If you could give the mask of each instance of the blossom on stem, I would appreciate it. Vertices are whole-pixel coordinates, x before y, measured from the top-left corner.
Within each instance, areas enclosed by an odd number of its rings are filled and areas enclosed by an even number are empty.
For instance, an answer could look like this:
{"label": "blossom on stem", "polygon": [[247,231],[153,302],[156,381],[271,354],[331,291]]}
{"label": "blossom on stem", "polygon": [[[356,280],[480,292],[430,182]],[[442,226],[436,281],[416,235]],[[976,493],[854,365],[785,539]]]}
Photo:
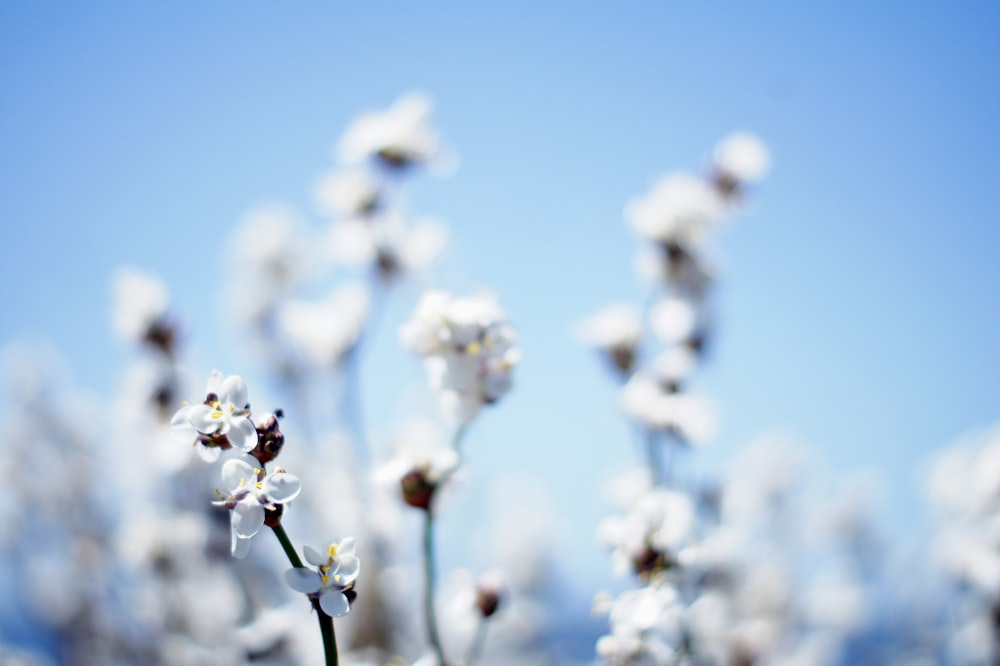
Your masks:
{"label": "blossom on stem", "polygon": [[363,114],[350,125],[342,137],[339,148],[340,160],[349,164],[362,162],[367,159],[377,159],[380,164],[393,168],[402,168],[413,164],[429,162],[439,151],[439,140],[429,122],[432,105],[430,98],[420,93],[410,93],[402,97],[390,107],[382,111]]}
{"label": "blossom on stem", "polygon": [[250,417],[250,405],[248,401],[248,388],[240,375],[225,376],[215,369],[210,376],[206,390],[207,396],[201,404],[186,405],[176,412],[170,422],[171,430],[178,438],[191,439],[198,445],[199,452],[207,462],[217,461],[222,451],[235,446],[245,452],[253,450],[257,443],[257,431]]}
{"label": "blossom on stem", "polygon": [[442,291],[431,291],[424,295],[412,317],[400,330],[400,338],[404,347],[425,358],[431,388],[438,392],[446,418],[457,423],[469,423],[484,405],[495,403],[511,389],[511,372],[521,357],[513,327],[495,300],[491,296],[457,297]]}
{"label": "blossom on stem", "polygon": [[608,306],[581,322],[578,328],[578,335],[584,344],[594,348],[606,356],[615,370],[623,377],[627,377],[633,371],[642,334],[642,315],[637,307],[628,303],[617,303]]}
{"label": "blossom on stem", "polygon": [[250,540],[264,524],[266,512],[279,512],[282,505],[292,500],[300,493],[301,486],[299,479],[280,468],[269,474],[260,468],[238,459],[229,459],[222,467],[222,480],[229,494],[217,491],[222,498],[213,503],[231,510],[231,549],[234,557],[241,559],[249,552]]}
{"label": "blossom on stem", "polygon": [[321,553],[309,546],[304,547],[305,560],[317,570],[304,567],[289,568],[285,573],[285,580],[294,590],[306,594],[311,598],[317,599],[322,610],[331,617],[345,616],[350,610],[350,599],[347,593],[352,592],[354,583],[358,576],[360,563],[355,553],[355,540],[351,537],[331,541]]}

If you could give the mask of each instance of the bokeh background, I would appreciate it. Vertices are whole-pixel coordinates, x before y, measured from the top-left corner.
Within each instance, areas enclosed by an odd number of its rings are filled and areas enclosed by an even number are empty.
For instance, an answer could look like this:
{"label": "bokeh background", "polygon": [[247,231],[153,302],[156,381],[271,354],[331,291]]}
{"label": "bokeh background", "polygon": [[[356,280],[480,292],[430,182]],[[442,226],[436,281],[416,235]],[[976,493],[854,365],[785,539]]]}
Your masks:
{"label": "bokeh background", "polygon": [[636,450],[618,410],[616,388],[574,334],[579,321],[610,301],[643,298],[631,262],[638,242],[623,220],[623,206],[667,170],[701,168],[717,139],[734,130],[752,130],[768,144],[774,161],[770,175],[752,190],[752,206],[719,236],[718,332],[699,389],[719,403],[720,425],[716,441],[685,460],[691,475],[718,475],[751,439],[777,431],[803,441],[815,455],[825,484],[859,471],[878,480],[880,523],[890,544],[918,541],[926,529],[924,483],[928,457],[964,433],[991,425],[998,417],[1000,321],[993,294],[1000,281],[995,193],[1000,164],[1000,8],[990,2],[665,2],[343,3],[309,2],[5,2],[0,11],[0,340],[50,345],[61,356],[76,388],[111,396],[131,355],[110,330],[111,278],[118,266],[134,265],[158,274],[167,282],[199,375],[215,367],[254,378],[216,290],[228,268],[227,240],[239,219],[254,206],[280,200],[314,215],[313,183],[332,163],[333,145],[349,122],[362,111],[384,108],[406,91],[423,90],[435,100],[434,123],[459,160],[449,176],[421,175],[406,186],[407,207],[442,218],[450,228],[449,249],[433,271],[395,295],[365,357],[364,405],[375,437],[402,416],[406,387],[422,380],[421,364],[397,348],[396,332],[424,286],[494,290],[519,330],[524,357],[513,393],[476,423],[467,443],[471,479],[445,537],[448,565],[477,557],[467,529],[506,488],[530,494],[556,522],[559,572],[579,593],[566,614],[587,636],[601,629],[588,621],[589,599],[612,578],[593,530],[609,509],[599,489],[610,473],[635,461]]}

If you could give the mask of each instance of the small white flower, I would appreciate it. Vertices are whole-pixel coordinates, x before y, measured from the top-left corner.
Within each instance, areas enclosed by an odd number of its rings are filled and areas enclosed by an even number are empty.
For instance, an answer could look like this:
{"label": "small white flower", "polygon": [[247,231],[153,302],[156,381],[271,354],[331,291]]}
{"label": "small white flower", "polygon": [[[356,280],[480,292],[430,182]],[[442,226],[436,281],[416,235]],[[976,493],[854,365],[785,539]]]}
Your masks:
{"label": "small white flower", "polygon": [[336,261],[355,266],[372,266],[384,279],[390,279],[402,274],[415,273],[429,266],[440,254],[446,244],[448,235],[446,227],[438,220],[431,218],[420,218],[410,225],[397,215],[387,215],[368,219],[352,218],[335,223],[328,232],[327,241],[330,255]]}
{"label": "small white flower", "polygon": [[284,580],[295,590],[318,599],[320,606],[327,615],[334,617],[346,615],[350,610],[350,603],[344,592],[352,587],[358,576],[360,563],[355,554],[355,540],[349,537],[340,540],[330,542],[322,553],[308,546],[304,548],[305,557],[308,563],[315,566],[317,570],[302,567],[293,568],[286,571]]}
{"label": "small white flower", "polygon": [[240,375],[225,376],[215,369],[209,377],[204,403],[184,406],[175,413],[170,422],[172,432],[180,438],[191,439],[200,444],[199,451],[204,459],[210,462],[217,460],[222,450],[235,446],[245,452],[253,450],[257,443],[257,431],[250,417],[250,405],[248,401],[248,388]]}
{"label": "small white flower", "polygon": [[510,390],[512,369],[520,362],[520,352],[515,346],[515,331],[493,297],[456,298],[445,292],[433,291],[424,295],[412,317],[400,330],[400,339],[404,346],[425,358],[431,387],[439,392],[444,413],[452,422],[467,423],[475,417],[483,405],[495,403]]}
{"label": "small white flower", "polygon": [[726,211],[725,202],[713,186],[702,178],[682,173],[672,173],[661,178],[646,196],[634,199],[626,206],[625,215],[633,229],[641,236],[660,243],[697,246],[705,240],[709,232],[722,218]]}
{"label": "small white flower", "polygon": [[731,134],[719,141],[714,150],[713,162],[716,169],[737,182],[753,182],[759,180],[765,176],[770,166],[770,157],[766,146],[758,137],[748,132],[743,131]]}
{"label": "small white flower", "polygon": [[316,198],[323,212],[330,217],[366,215],[377,206],[379,197],[379,182],[369,170],[359,167],[333,171],[320,178],[315,189]]}
{"label": "small white flower", "polygon": [[148,335],[154,327],[162,323],[167,313],[168,299],[168,291],[162,280],[151,274],[132,267],[123,267],[116,272],[113,283],[114,301],[114,329],[125,340],[140,341]]}
{"label": "small white flower", "polygon": [[250,540],[263,526],[265,518],[265,510],[271,510],[294,499],[301,491],[301,484],[298,478],[279,469],[269,474],[265,474],[264,470],[238,459],[230,459],[223,465],[222,472],[223,483],[229,494],[216,501],[216,505],[225,506],[231,510],[231,547],[233,556],[242,559],[249,552]]}
{"label": "small white flower", "polygon": [[402,97],[392,106],[384,111],[367,113],[356,119],[347,129],[340,142],[339,155],[342,161],[349,164],[358,163],[370,158],[377,158],[386,166],[401,167],[416,163],[427,163],[440,151],[438,137],[429,124],[429,120],[432,104],[428,96],[420,93],[411,93]]}
{"label": "small white flower", "polygon": [[277,321],[279,329],[287,341],[304,357],[319,367],[331,367],[337,364],[355,344],[367,321],[370,308],[370,297],[367,289],[363,283],[347,283],[337,287],[323,301],[313,302],[295,299],[285,302],[278,311]]}

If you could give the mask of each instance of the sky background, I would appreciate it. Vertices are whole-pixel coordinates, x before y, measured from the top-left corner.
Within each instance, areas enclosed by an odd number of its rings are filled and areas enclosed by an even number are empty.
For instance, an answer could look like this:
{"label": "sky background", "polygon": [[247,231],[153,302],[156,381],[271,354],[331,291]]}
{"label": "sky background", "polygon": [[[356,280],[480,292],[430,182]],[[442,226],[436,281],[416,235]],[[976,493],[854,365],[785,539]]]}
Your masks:
{"label": "sky background", "polygon": [[[751,213],[736,220],[719,239],[718,337],[699,388],[718,402],[721,421],[718,440],[690,457],[704,474],[720,471],[745,444],[761,433],[783,431],[809,442],[830,477],[858,469],[874,470],[884,479],[883,524],[890,534],[904,535],[920,527],[922,469],[928,457],[963,433],[988,426],[1000,418],[1000,325],[994,292],[1000,280],[996,205],[1000,150],[1000,6],[989,2],[661,2],[345,3],[319,2],[4,2],[0,12],[0,341],[47,341],[61,352],[77,387],[110,396],[133,354],[111,335],[110,277],[120,265],[135,265],[163,276],[186,327],[193,366],[252,376],[218,300],[230,234],[240,217],[255,205],[279,200],[313,213],[312,183],[333,162],[332,147],[350,120],[363,111],[385,108],[407,90],[424,90],[435,99],[435,124],[461,163],[451,178],[417,177],[406,189],[408,211],[439,216],[451,227],[450,248],[426,283],[463,293],[491,287],[520,330],[524,359],[514,391],[469,433],[470,507],[487,506],[504,479],[536,479],[558,519],[565,577],[585,577],[584,597],[604,583],[609,565],[591,535],[608,508],[599,495],[598,483],[636,458],[604,368],[573,338],[578,321],[612,301],[643,299],[631,262],[638,243],[623,221],[622,208],[665,171],[701,168],[717,139],[734,130],[753,130],[772,149],[773,171],[753,192]],[[400,415],[400,394],[423,374],[419,362],[398,351],[394,334],[420,293],[413,287],[397,293],[367,357],[366,405],[373,432],[388,430]]]}

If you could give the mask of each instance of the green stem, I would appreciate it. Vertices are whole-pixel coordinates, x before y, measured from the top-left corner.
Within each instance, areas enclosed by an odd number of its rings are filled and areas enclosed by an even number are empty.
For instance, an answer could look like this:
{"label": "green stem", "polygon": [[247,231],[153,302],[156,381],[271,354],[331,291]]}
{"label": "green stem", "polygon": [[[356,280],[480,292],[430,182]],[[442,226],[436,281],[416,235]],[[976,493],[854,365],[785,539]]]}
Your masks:
{"label": "green stem", "polygon": [[430,506],[425,512],[423,539],[424,576],[425,582],[424,607],[429,641],[437,657],[438,666],[445,666],[445,661],[443,649],[437,625],[434,600],[435,596],[434,590],[435,572],[433,549],[433,514]]}
{"label": "green stem", "polygon": [[[424,609],[427,625],[428,639],[436,655],[438,662],[438,666],[445,666],[445,657],[437,625],[434,600],[435,596],[434,588],[435,574],[433,527],[434,516],[433,512],[434,504],[433,497],[431,503],[425,511],[425,519],[423,537],[423,553],[425,586],[424,603]],[[452,447],[461,459],[461,445],[469,424],[464,422],[456,431],[452,440]],[[457,469],[458,465],[443,473],[436,485],[435,495],[444,484]]]}
{"label": "green stem", "polygon": [[473,666],[481,655],[485,640],[487,622],[487,618],[483,617],[478,623],[474,637],[467,654],[465,666]]}
{"label": "green stem", "polygon": [[[322,610],[318,598],[310,597],[310,601],[317,614],[324,648],[326,666],[339,666],[339,660],[333,619]],[[272,526],[273,531],[292,566],[296,568],[305,568],[281,523]]]}

